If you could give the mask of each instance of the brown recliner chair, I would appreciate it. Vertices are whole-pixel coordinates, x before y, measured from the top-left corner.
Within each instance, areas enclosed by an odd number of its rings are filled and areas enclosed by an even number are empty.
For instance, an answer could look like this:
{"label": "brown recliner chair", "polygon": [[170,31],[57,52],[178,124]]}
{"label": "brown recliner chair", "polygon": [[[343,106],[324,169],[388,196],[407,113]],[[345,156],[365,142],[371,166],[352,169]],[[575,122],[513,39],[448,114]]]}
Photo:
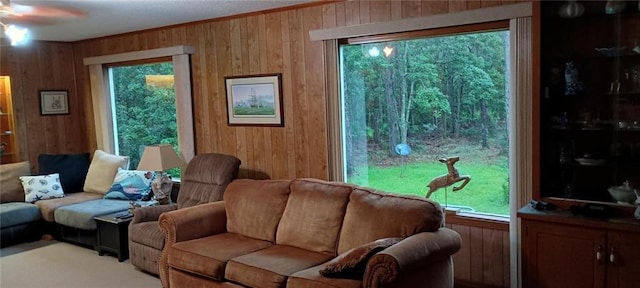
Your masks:
{"label": "brown recliner chair", "polygon": [[159,275],[158,263],[165,241],[165,237],[158,224],[159,215],[165,212],[210,202],[221,201],[225,190],[228,184],[237,177],[241,161],[234,156],[216,153],[197,154],[189,163],[181,178],[181,184],[176,204],[154,206],[138,208],[133,211],[134,216],[128,228],[129,246],[130,259],[132,264],[142,270]]}

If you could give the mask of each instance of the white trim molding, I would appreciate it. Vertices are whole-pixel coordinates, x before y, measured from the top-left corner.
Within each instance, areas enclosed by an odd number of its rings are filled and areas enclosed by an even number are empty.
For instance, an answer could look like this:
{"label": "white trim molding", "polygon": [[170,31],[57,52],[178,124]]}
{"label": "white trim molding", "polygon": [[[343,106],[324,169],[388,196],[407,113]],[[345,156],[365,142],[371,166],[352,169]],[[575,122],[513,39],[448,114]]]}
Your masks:
{"label": "white trim molding", "polygon": [[110,153],[115,153],[115,146],[113,120],[111,101],[111,97],[108,87],[108,77],[106,65],[125,62],[167,57],[171,57],[174,69],[176,112],[177,120],[179,152],[185,161],[189,162],[195,155],[195,134],[193,122],[190,55],[196,51],[192,46],[175,46],[170,47],[92,57],[83,58],[84,65],[89,66],[90,79],[96,135],[97,148]]}
{"label": "white trim molding", "polygon": [[384,22],[380,22],[323,29],[312,30],[308,32],[312,41],[350,38],[406,32],[448,27],[513,19],[523,17],[528,17],[532,16],[532,4],[527,2],[480,9],[470,10],[459,12],[420,17]]}

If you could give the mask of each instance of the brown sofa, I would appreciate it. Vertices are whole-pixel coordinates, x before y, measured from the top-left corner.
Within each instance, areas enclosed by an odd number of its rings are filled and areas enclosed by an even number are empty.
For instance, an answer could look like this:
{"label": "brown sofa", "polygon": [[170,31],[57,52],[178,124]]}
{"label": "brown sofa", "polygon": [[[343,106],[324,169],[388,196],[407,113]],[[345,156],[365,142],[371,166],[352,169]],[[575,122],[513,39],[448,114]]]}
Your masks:
{"label": "brown sofa", "polygon": [[454,231],[443,227],[443,213],[439,204],[426,198],[395,195],[343,183],[327,182],[315,179],[273,180],[257,180],[242,179],[233,181],[225,190],[224,201],[205,204],[162,214],[159,221],[166,238],[159,265],[164,287],[407,287],[453,287],[453,268],[452,255],[460,249],[460,236]]}

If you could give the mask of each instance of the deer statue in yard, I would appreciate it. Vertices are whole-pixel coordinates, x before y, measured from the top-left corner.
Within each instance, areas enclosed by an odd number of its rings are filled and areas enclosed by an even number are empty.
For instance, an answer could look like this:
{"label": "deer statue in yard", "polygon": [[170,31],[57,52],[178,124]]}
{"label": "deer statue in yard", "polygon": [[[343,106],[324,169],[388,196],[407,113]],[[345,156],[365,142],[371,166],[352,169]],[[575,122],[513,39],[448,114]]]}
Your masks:
{"label": "deer statue in yard", "polygon": [[454,192],[458,191],[464,188],[468,183],[471,179],[469,175],[460,175],[454,165],[461,158],[457,157],[450,157],[448,158],[442,158],[438,160],[442,163],[444,163],[447,165],[448,173],[437,177],[433,178],[427,186],[429,190],[426,195],[426,198],[430,198],[431,194],[437,190],[441,188],[447,187],[455,183],[461,181],[465,180],[461,185],[453,188]]}

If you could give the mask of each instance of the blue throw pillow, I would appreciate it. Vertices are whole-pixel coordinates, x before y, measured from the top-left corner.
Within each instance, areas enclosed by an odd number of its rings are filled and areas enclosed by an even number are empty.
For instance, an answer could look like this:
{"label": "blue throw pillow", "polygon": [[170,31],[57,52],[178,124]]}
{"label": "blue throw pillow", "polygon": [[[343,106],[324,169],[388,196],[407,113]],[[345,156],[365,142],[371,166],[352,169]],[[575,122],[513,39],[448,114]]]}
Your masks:
{"label": "blue throw pillow", "polygon": [[40,154],[38,157],[38,174],[43,175],[58,173],[60,177],[60,182],[65,193],[69,193],[82,192],[90,161],[90,153],[81,153],[79,154]]}
{"label": "blue throw pillow", "polygon": [[139,200],[151,191],[151,182],[155,175],[155,173],[147,171],[127,170],[119,169],[115,177],[113,185],[105,195],[103,199]]}

